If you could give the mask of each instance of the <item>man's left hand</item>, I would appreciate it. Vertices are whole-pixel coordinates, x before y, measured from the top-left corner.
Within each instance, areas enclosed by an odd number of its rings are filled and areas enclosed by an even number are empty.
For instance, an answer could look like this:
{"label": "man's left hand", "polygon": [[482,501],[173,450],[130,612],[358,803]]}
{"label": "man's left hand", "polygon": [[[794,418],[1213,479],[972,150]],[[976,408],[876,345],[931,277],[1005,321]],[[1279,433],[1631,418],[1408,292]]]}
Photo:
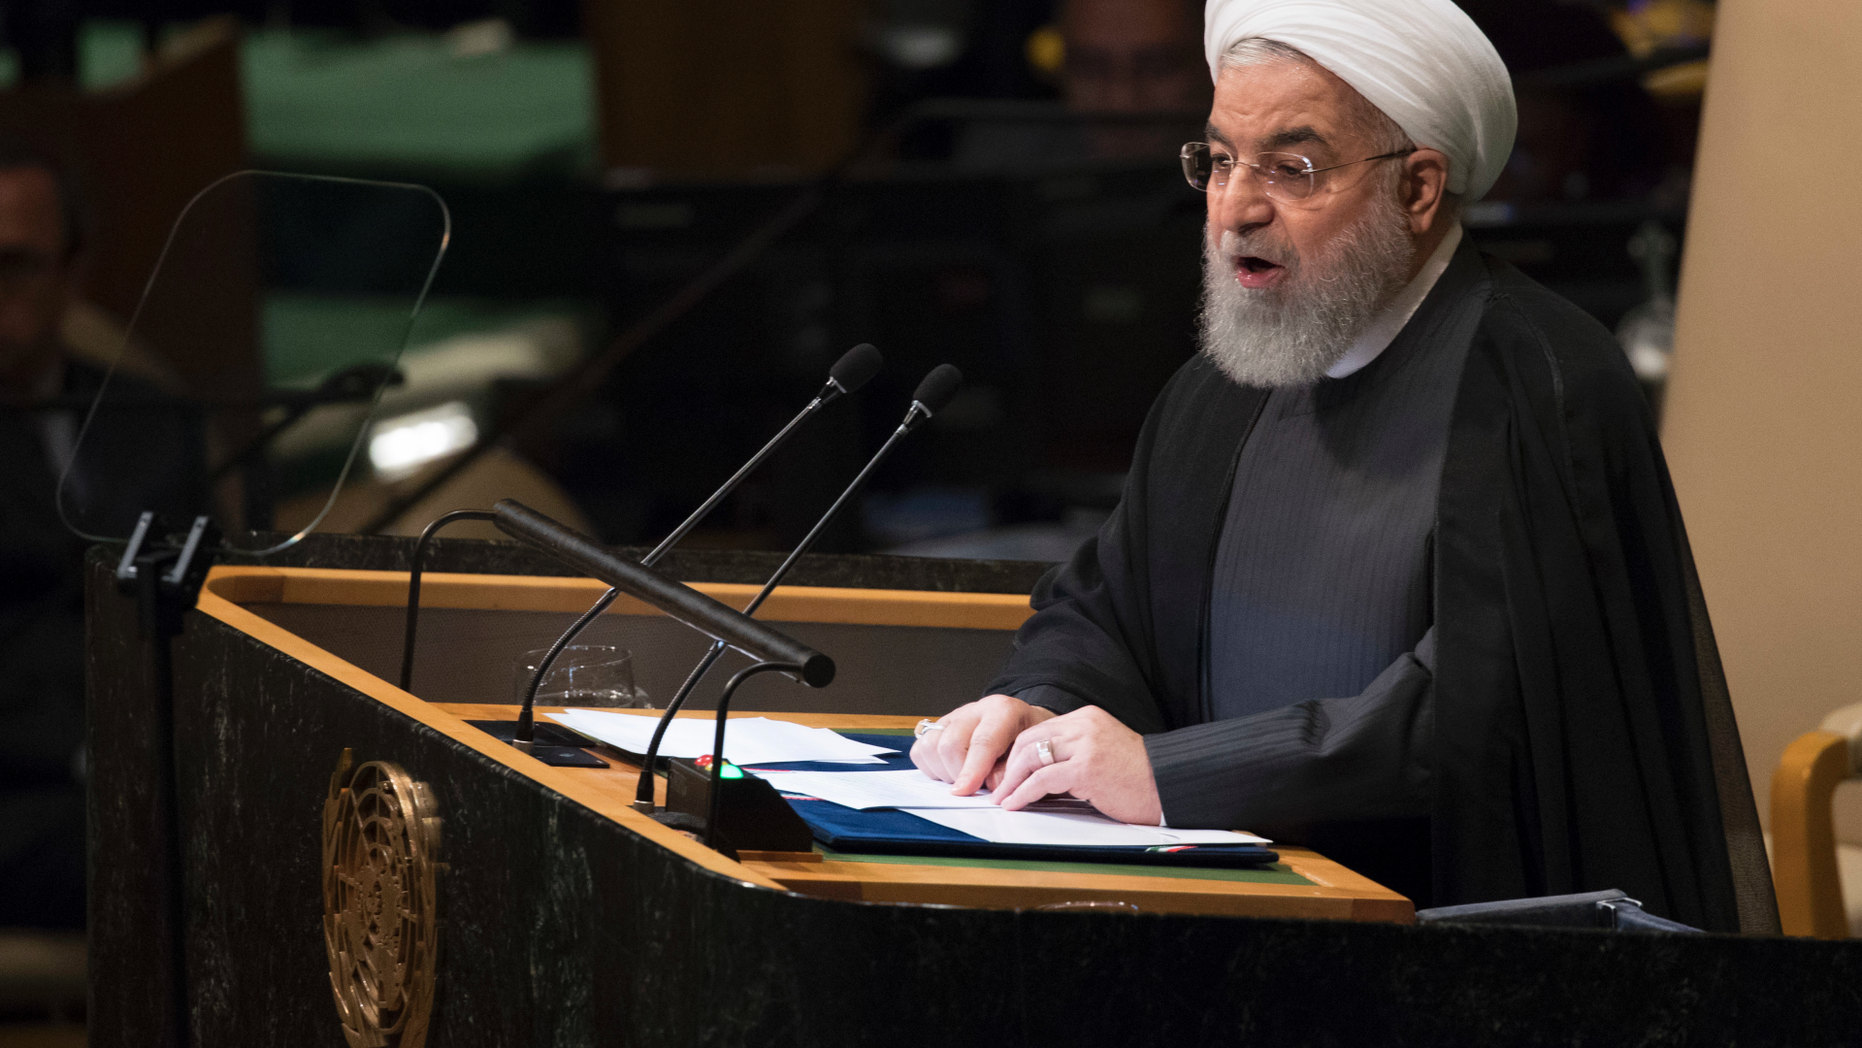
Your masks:
{"label": "man's left hand", "polygon": [[[1004,810],[1017,810],[1048,795],[1068,793],[1092,803],[1102,813],[1121,822],[1156,826],[1162,820],[1161,804],[1142,737],[1099,707],[1091,706],[1030,726],[1018,736],[1008,756],[1002,780],[991,788]],[[1054,763],[1043,762],[1041,743],[1045,741]]]}

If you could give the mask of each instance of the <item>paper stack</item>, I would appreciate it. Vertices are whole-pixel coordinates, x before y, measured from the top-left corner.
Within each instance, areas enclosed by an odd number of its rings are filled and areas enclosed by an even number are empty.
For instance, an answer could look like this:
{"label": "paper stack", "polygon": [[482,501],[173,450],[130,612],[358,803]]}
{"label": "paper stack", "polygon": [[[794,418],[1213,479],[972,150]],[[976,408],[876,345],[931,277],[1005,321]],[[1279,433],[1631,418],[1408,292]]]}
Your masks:
{"label": "paper stack", "polygon": [[860,810],[897,809],[984,840],[998,843],[1084,847],[1145,847],[1183,845],[1263,845],[1271,842],[1254,834],[1217,830],[1185,830],[1120,823],[1076,802],[1062,811],[1042,810],[1004,811],[985,790],[963,798],[950,793],[951,785],[934,780],[915,768],[902,770],[851,773],[753,770],[783,793],[813,797]]}
{"label": "paper stack", "polygon": [[[760,718],[731,718],[726,735],[725,758],[738,766],[793,762],[826,762],[852,764],[885,764],[878,755],[899,751],[859,742],[822,728],[811,728],[789,722]],[[573,708],[548,717],[576,731],[631,754],[644,755],[660,717],[656,714],[627,714]],[[675,718],[669,725],[658,752],[664,758],[694,758],[711,753],[715,737],[715,721],[707,715],[702,718]]]}

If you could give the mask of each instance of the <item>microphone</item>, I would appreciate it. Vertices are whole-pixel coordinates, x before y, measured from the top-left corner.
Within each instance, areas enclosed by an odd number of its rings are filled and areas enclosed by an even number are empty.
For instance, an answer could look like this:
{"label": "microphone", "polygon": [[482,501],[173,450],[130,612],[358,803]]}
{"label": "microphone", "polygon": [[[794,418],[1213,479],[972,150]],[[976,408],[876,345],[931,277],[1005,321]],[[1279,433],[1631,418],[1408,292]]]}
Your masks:
{"label": "microphone", "polygon": [[899,436],[932,417],[950,401],[963,380],[960,370],[953,365],[946,363],[934,368],[921,382],[914,392],[912,406],[900,428],[902,432],[894,435]]}
{"label": "microphone", "polygon": [[850,394],[865,385],[883,367],[883,357],[871,343],[861,343],[848,351],[830,368],[829,384],[837,387],[844,394]]}
{"label": "microphone", "polygon": [[[843,355],[831,368],[827,382],[811,402],[681,524],[640,562],[652,567],[774,451],[781,446],[806,418],[842,395],[852,394],[868,382],[883,366],[883,357],[871,343],[860,343]],[[399,687],[410,692],[424,551],[440,528],[462,519],[493,520],[488,511],[462,510],[442,515],[427,526],[417,540],[412,555]],[[514,744],[529,753],[534,741],[531,710],[535,690],[561,651],[617,597],[618,591],[611,588],[553,644],[528,687]]]}
{"label": "microphone", "polygon": [[700,522],[752,472],[788,439],[800,424],[825,405],[864,386],[883,366],[882,354],[871,343],[861,343],[848,351],[830,368],[829,377],[819,393],[761,449],[641,561],[646,566],[654,565],[695,526]]}
{"label": "microphone", "polygon": [[[827,404],[864,386],[883,367],[883,356],[871,343],[860,343],[841,356],[830,369],[828,378],[815,398],[638,563],[651,568],[796,431],[802,423]],[[621,589],[611,587],[551,645],[527,684],[512,743],[522,751],[532,753],[535,741],[534,696],[563,650],[615,600]],[[412,647],[410,628],[403,674],[403,688],[407,688]]]}
{"label": "microphone", "polygon": [[616,554],[574,530],[509,498],[493,505],[493,523],[499,530],[655,607],[679,621],[756,660],[792,667],[810,687],[821,688],[832,682],[836,669],[830,658],[684,584]]}
{"label": "microphone", "polygon": [[[934,368],[919,384],[903,421],[786,558],[741,613],[752,617],[799,559],[812,545],[898,442],[945,407],[963,380],[960,370],[947,363]],[[720,640],[706,653],[666,707],[645,754],[633,804],[636,810],[649,814],[655,813],[653,769],[664,734],[693,689],[723,654],[727,645]],[[728,702],[738,677],[719,699],[713,761],[714,774],[711,793],[714,803],[706,834],[711,835],[717,820],[715,801],[719,794],[718,776],[723,764],[723,741]]]}

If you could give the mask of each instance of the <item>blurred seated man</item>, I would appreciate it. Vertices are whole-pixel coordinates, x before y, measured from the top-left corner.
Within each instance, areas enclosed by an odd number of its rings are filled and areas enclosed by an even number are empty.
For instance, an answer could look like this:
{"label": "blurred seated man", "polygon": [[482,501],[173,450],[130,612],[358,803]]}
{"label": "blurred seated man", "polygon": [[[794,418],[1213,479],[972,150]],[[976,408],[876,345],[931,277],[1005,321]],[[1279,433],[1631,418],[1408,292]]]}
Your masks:
{"label": "blurred seated man", "polygon": [[36,155],[6,143],[0,146],[0,404],[0,559],[0,825],[0,925],[82,928],[84,909],[84,798],[80,775],[83,737],[83,601],[79,571],[83,544],[62,525],[54,504],[55,482],[72,455],[77,423],[71,413],[33,410],[32,405],[63,394],[67,380],[59,327],[74,296],[82,241],[80,212],[57,167]]}
{"label": "blurred seated man", "polygon": [[[1208,107],[1210,93],[1201,56],[1201,21],[1195,0],[1065,0],[1061,21],[1064,43],[1063,87],[1067,108],[1077,112],[1135,114],[1166,114],[1192,112]],[[1168,156],[1180,139],[1170,127],[1154,123],[1119,124],[1107,123],[1091,127],[1089,137],[1094,155],[1102,158],[1137,159]]]}
{"label": "blurred seated man", "polygon": [[[86,228],[83,205],[71,180],[53,160],[14,143],[0,141],[0,716],[0,926],[83,927],[85,878],[83,766],[84,712],[82,542],[61,520],[56,501],[59,480],[73,459],[84,415],[80,406],[104,384],[108,360],[122,347],[122,334],[77,297]],[[178,453],[157,459],[139,453],[135,462],[167,461],[176,468],[114,477],[101,469],[70,477],[72,504],[127,507],[169,499],[188,479],[185,458]],[[181,430],[172,417],[150,422],[137,440],[155,448],[173,446]],[[113,390],[151,391],[121,369],[111,380]]]}
{"label": "blurred seated man", "polygon": [[1061,167],[1095,161],[1167,161],[1186,132],[1167,119],[1207,108],[1210,90],[1200,53],[1201,25],[1196,0],[1063,0],[1057,13],[1063,44],[1061,79],[1065,107],[1073,113],[1151,115],[1161,120],[1068,122],[979,121],[966,129],[957,148],[956,162],[962,167]]}
{"label": "blurred seated man", "polygon": [[914,762],[964,795],[987,785],[1006,809],[1068,793],[1125,822],[1252,830],[1317,849],[1428,906],[1619,887],[1669,918],[1716,930],[1776,928],[1755,810],[1684,532],[1646,404],[1611,335],[1591,318],[1471,244],[1456,215],[1496,181],[1514,138],[1515,112],[1507,71],[1488,41],[1451,0],[1211,0],[1205,54],[1217,86],[1204,141],[1183,147],[1185,175],[1209,195],[1201,349],[1158,397],[1137,447],[1122,502],[1100,533],[1035,588],[1032,615],[986,697],[948,714],[913,745]]}

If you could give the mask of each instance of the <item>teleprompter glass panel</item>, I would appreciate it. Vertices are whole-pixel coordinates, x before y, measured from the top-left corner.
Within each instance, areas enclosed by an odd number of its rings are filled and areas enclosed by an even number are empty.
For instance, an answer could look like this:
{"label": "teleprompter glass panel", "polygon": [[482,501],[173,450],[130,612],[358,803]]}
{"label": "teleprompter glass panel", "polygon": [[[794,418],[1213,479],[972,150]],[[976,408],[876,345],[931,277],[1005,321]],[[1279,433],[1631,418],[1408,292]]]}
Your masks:
{"label": "teleprompter glass panel", "polygon": [[[108,541],[129,538],[142,511],[153,511],[177,528],[203,513],[214,520],[231,548],[260,553],[282,550],[318,527],[336,505],[368,434],[372,415],[383,389],[401,380],[396,365],[447,246],[451,223],[444,202],[428,188],[413,185],[265,172],[241,172],[202,189],[177,218],[115,358],[106,369],[74,369],[66,399],[90,397],[59,484],[58,509],[67,526],[86,538]],[[308,296],[357,302],[338,325],[278,305]]]}

